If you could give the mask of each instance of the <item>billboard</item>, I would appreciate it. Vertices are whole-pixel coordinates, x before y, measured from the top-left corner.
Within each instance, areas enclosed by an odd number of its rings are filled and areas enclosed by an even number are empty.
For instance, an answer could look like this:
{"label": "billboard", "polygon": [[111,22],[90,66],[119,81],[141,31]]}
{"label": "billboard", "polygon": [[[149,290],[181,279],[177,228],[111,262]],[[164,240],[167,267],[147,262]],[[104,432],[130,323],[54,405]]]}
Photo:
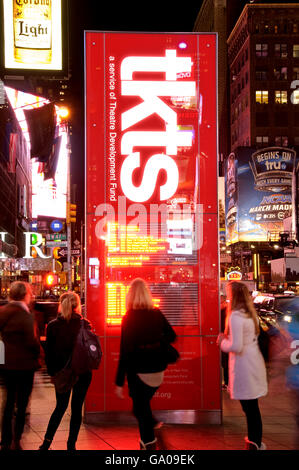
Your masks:
{"label": "billboard", "polygon": [[227,243],[233,243],[241,241],[266,241],[284,231],[283,222],[284,218],[290,215],[292,207],[292,181],[296,158],[295,150],[282,147],[272,147],[261,149],[246,147],[238,147],[235,152],[230,154],[226,162],[225,173],[226,197],[226,231]]}
{"label": "billboard", "polygon": [[[66,218],[66,201],[67,185],[68,163],[68,141],[67,132],[64,126],[60,125],[58,120],[57,133],[61,140],[55,171],[51,178],[45,179],[45,166],[33,158],[30,160],[32,183],[32,216],[35,220],[39,216],[46,216],[56,218]],[[28,131],[27,122],[24,115],[24,110],[29,109],[35,109],[49,102],[45,98],[16,90],[9,87],[5,87],[6,93],[30,149],[30,141]]]}
{"label": "billboard", "polygon": [[[86,302],[87,314],[101,336],[104,344],[105,378],[102,373],[96,374],[86,402],[86,412],[128,409],[128,402],[121,403],[114,397],[113,386],[119,348],[121,322],[126,310],[126,296],[131,280],[141,276],[149,284],[155,305],[161,309],[178,333],[182,360],[167,371],[163,388],[154,398],[155,407],[161,409],[199,409],[220,410],[219,352],[215,342],[219,327],[218,290],[218,238],[216,78],[216,34],[176,34],[87,32],[85,37],[86,57],[85,83],[86,103]],[[187,386],[190,394],[183,393]]]}
{"label": "billboard", "polygon": [[4,66],[7,69],[20,70],[51,70],[62,71],[63,65],[62,0],[3,0],[4,28]]}

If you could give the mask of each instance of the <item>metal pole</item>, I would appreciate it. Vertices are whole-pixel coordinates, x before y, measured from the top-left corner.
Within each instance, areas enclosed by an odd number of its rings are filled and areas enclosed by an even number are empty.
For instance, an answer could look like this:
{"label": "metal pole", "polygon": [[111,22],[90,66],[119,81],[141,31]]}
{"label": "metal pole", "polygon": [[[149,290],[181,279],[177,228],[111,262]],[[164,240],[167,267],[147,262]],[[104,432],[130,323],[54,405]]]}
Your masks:
{"label": "metal pole", "polygon": [[[67,260],[68,282],[68,290],[72,290],[72,277],[71,254],[71,225],[70,221],[67,221]],[[68,124],[66,125],[67,133],[67,164],[68,168],[67,175],[67,206],[70,207],[71,198],[70,165],[70,159],[71,151],[70,138],[69,133]]]}
{"label": "metal pole", "polygon": [[[83,237],[84,229],[83,231],[84,225],[84,224],[81,220],[81,242],[80,246],[81,250],[80,265],[80,290],[81,300],[83,297],[83,288],[84,284],[83,280],[84,266],[84,242]],[[85,292],[84,295],[85,297]]]}

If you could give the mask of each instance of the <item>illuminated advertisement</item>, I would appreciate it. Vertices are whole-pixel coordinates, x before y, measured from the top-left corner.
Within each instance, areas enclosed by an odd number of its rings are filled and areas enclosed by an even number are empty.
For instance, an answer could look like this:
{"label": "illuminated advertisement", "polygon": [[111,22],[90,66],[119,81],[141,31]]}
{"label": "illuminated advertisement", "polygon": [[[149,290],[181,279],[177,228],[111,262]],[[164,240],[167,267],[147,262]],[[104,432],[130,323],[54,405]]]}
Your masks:
{"label": "illuminated advertisement", "polygon": [[12,69],[55,70],[62,70],[62,7],[61,0],[3,0],[4,16],[5,20],[4,29],[5,68]]}
{"label": "illuminated advertisement", "polygon": [[[55,218],[66,218],[66,204],[67,182],[67,134],[65,128],[58,123],[57,131],[61,141],[60,149],[54,178],[45,179],[44,166],[35,159],[31,159],[32,191],[32,216],[35,220],[39,216],[47,216]],[[5,87],[5,91],[17,118],[30,148],[30,141],[28,133],[27,123],[24,114],[24,109],[34,109],[42,106],[49,102],[43,98],[26,93],[7,87]]]}
{"label": "illuminated advertisement", "polygon": [[226,234],[228,244],[240,241],[267,241],[271,235],[284,231],[283,224],[283,219],[291,214],[292,206],[292,180],[296,159],[296,151],[287,148],[273,147],[258,150],[248,147],[240,147],[228,157],[226,164]]}
{"label": "illuminated advertisement", "polygon": [[[216,72],[216,36],[212,34],[191,34],[113,33],[87,32],[85,37],[86,65],[85,75],[86,115],[86,312],[105,343],[105,376],[96,375],[87,398],[86,412],[126,409],[129,403],[116,401],[113,392],[113,376],[118,358],[121,321],[126,312],[126,297],[131,281],[140,276],[149,284],[155,306],[160,308],[177,332],[182,361],[168,369],[165,375],[165,395],[153,398],[158,409],[219,409],[218,352],[215,339],[207,336],[217,334],[219,326],[218,292],[218,221],[217,176]],[[207,389],[208,371],[212,366],[213,370],[212,386],[209,394]],[[183,391],[187,385],[194,391],[187,398]]]}

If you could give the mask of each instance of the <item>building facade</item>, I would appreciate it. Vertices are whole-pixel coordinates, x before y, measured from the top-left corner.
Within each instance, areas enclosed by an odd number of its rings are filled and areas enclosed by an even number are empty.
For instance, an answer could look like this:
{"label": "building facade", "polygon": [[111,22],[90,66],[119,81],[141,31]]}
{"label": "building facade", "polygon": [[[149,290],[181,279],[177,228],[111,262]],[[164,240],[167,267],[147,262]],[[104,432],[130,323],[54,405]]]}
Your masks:
{"label": "building facade", "polygon": [[[248,215],[248,234],[257,233],[256,226],[260,228],[259,235],[255,240],[241,234],[240,223],[236,231],[236,241],[231,246],[235,263],[248,265],[248,271],[256,282],[258,287],[266,289],[276,280],[271,270],[271,265],[286,264],[286,253],[294,239],[294,227],[290,226],[286,232],[284,220],[289,217],[292,198],[292,189],[291,174],[296,164],[299,141],[299,66],[299,4],[260,4],[256,3],[245,6],[227,40],[228,50],[230,126],[230,155],[238,160],[238,156],[248,149],[249,155],[247,161],[238,173],[239,185],[242,178],[241,172],[249,168],[248,173],[252,179],[252,193],[256,200],[255,207],[248,207],[252,217],[245,213],[240,196],[234,210],[239,219]],[[279,282],[282,288],[286,287],[287,276]],[[227,208],[230,223],[235,223],[230,213],[231,208]],[[282,173],[267,170],[282,168]],[[245,189],[239,187],[239,194]],[[289,158],[288,164],[283,158]],[[296,279],[291,279],[295,286]],[[286,186],[281,183],[287,180]],[[263,236],[259,237],[263,229]],[[293,246],[294,258],[296,254]]]}
{"label": "building facade", "polygon": [[4,296],[10,282],[15,279],[20,273],[16,264],[16,258],[24,256],[24,249],[25,245],[24,232],[29,230],[29,225],[32,215],[31,207],[32,193],[31,170],[30,155],[29,148],[9,101],[5,98],[0,106],[0,230],[1,234],[0,241],[0,258],[1,288]]}
{"label": "building facade", "polygon": [[269,146],[292,147],[299,145],[299,94],[296,90],[299,86],[299,5],[291,4],[248,4],[244,9],[228,39],[228,60],[230,79],[230,126],[231,130],[230,143],[231,152],[239,146],[248,146],[265,147]]}

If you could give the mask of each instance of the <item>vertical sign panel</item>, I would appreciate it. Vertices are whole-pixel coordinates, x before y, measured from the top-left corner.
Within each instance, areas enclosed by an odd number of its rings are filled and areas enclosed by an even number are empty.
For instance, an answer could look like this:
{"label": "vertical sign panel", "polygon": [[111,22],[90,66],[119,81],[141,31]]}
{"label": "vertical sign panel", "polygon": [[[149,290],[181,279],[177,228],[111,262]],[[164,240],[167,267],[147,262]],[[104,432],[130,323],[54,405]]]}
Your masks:
{"label": "vertical sign panel", "polygon": [[[201,336],[216,336],[219,328],[218,295],[217,154],[216,95],[216,35],[193,34],[107,33],[91,32],[86,34],[86,192],[87,230],[86,265],[87,313],[104,341],[104,366],[96,375],[87,400],[87,412],[128,409],[128,402],[118,402],[113,393],[114,379],[118,356],[121,320],[126,311],[125,299],[131,280],[141,276],[150,286],[155,305],[161,309],[177,332],[181,360],[166,371],[164,383],[152,402],[157,409],[220,409],[218,350],[215,343],[204,355]],[[206,383],[204,371],[211,360],[213,367],[210,383]],[[219,399],[209,400],[209,387],[213,387]]]}
{"label": "vertical sign panel", "polygon": [[5,68],[9,69],[36,70],[62,70],[62,5],[61,0],[3,0],[3,8],[5,21],[4,28]]}

